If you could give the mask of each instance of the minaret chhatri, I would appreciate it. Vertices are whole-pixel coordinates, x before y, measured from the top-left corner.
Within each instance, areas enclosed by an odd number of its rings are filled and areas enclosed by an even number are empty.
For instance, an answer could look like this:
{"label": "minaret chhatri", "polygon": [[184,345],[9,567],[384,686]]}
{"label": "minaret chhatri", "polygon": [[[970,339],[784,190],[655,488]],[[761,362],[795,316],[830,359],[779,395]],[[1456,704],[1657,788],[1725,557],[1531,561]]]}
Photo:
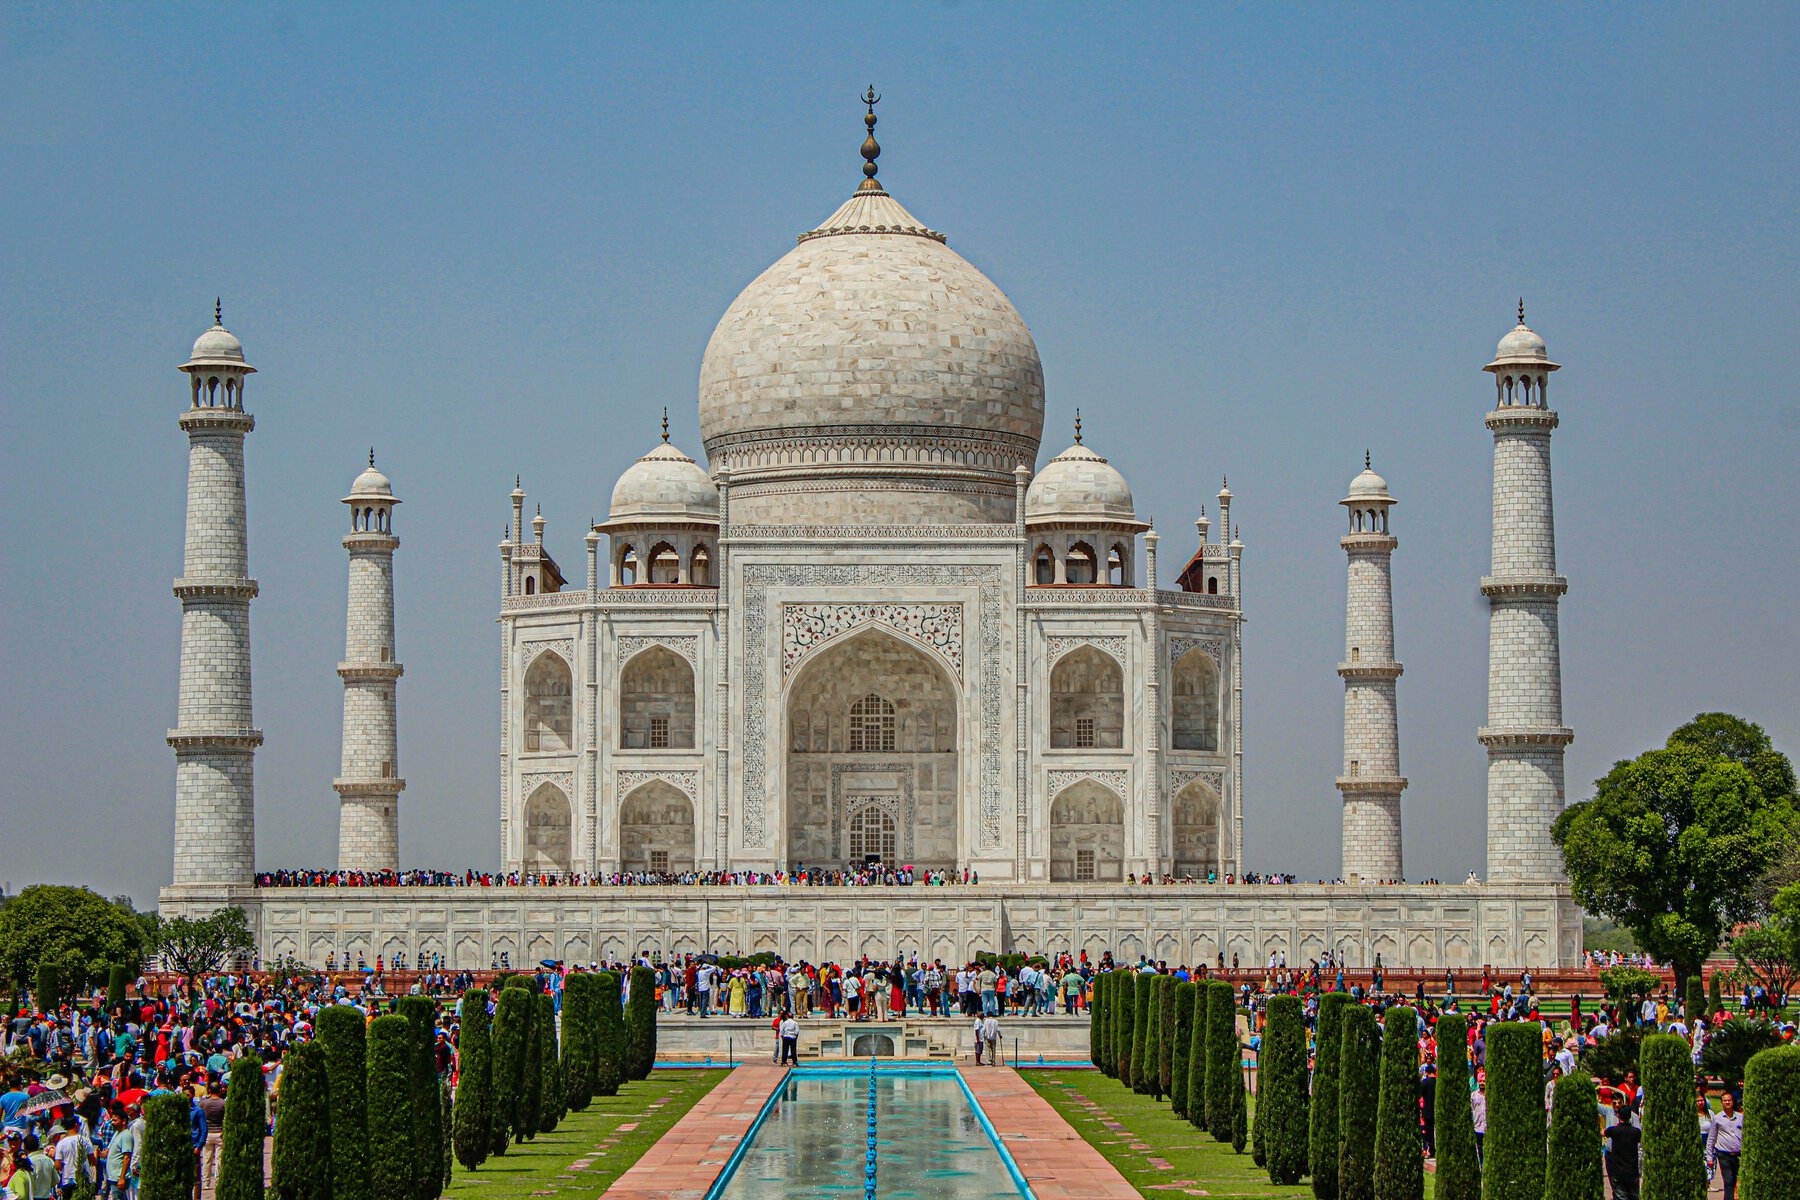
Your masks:
{"label": "minaret chhatri", "polygon": [[1342,875],[1347,883],[1375,883],[1403,878],[1401,796],[1408,782],[1399,772],[1396,688],[1403,668],[1394,658],[1391,558],[1398,541],[1390,532],[1389,511],[1396,502],[1365,454],[1365,468],[1351,483],[1342,505],[1348,510],[1349,531],[1339,542],[1347,554],[1346,655],[1338,670],[1345,686],[1343,771],[1335,783],[1342,796]]}
{"label": "minaret chhatri", "polygon": [[398,504],[388,477],[376,469],[372,448],[367,467],[355,480],[343,503],[350,507],[350,532],[342,539],[349,556],[345,659],[337,668],[345,688],[340,776],[332,784],[340,799],[338,869],[366,871],[398,871],[399,847],[398,796],[405,786],[397,762],[396,689],[404,668],[395,660],[393,558],[399,542],[392,529],[393,507]]}
{"label": "minaret chhatri", "polygon": [[1494,438],[1491,573],[1480,581],[1490,605],[1488,721],[1477,736],[1488,752],[1488,882],[1561,879],[1561,859],[1550,829],[1564,805],[1564,751],[1574,734],[1562,721],[1558,605],[1568,581],[1557,574],[1549,441],[1559,417],[1546,407],[1547,380],[1560,366],[1549,360],[1543,339],[1526,326],[1520,301],[1517,326],[1500,341],[1494,360],[1484,368],[1495,377],[1497,405],[1485,418]]}
{"label": "minaret chhatri", "polygon": [[223,327],[221,305],[215,304],[215,323],[195,341],[189,360],[180,367],[190,378],[190,407],[178,422],[190,441],[183,574],[173,584],[183,609],[177,726],[166,737],[176,756],[176,813],[172,889],[176,894],[253,884],[254,869],[254,752],[263,734],[253,727],[249,607],[259,588],[247,573],[244,437],[255,425],[244,407],[244,384],[255,369],[246,362],[240,341]]}

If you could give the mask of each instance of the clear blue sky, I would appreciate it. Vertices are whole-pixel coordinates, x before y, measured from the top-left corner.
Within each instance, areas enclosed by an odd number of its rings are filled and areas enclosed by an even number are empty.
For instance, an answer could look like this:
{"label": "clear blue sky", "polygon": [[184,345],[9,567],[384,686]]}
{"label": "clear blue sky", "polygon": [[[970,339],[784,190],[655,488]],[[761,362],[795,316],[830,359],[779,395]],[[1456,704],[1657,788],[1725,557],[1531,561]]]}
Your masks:
{"label": "clear blue sky", "polygon": [[1399,497],[1396,577],[1408,873],[1456,878],[1482,862],[1486,616],[1475,586],[1487,556],[1489,358],[1519,295],[1558,360],[1556,456],[1571,794],[1700,709],[1725,708],[1762,721],[1789,752],[1800,750],[1793,520],[1800,414],[1791,359],[1797,317],[1796,6],[1079,6],[11,5],[0,11],[0,181],[5,562],[0,881],[76,880],[147,899],[169,875],[174,761],[161,736],[173,720],[185,460],[180,363],[219,295],[255,366],[249,458],[254,605],[259,861],[328,864],[334,853],[345,566],[340,499],[372,442],[398,490],[404,861],[411,865],[497,862],[496,544],[515,472],[546,511],[552,548],[566,563],[668,404],[677,443],[694,453],[697,361],[732,296],[857,182],[861,87],[881,90],[882,179],[1007,291],[1032,327],[1046,365],[1049,457],[1082,407],[1089,442],[1123,469],[1177,564],[1193,546],[1192,519],[1229,472],[1246,546],[1246,781],[1251,865],[1329,875],[1337,863],[1343,577],[1338,501],[1368,446]]}

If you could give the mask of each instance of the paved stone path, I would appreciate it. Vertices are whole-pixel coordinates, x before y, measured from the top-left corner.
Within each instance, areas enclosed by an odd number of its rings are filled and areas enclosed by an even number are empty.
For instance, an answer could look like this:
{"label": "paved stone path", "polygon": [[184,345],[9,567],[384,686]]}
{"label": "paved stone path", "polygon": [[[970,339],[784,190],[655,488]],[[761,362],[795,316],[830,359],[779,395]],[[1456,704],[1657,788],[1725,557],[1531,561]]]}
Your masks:
{"label": "paved stone path", "polygon": [[1140,1193],[1044,1099],[1010,1067],[963,1067],[960,1072],[1039,1200],[1136,1200]]}
{"label": "paved stone path", "polygon": [[702,1200],[788,1068],[766,1063],[745,1063],[734,1070],[702,1098],[605,1193],[612,1200]]}

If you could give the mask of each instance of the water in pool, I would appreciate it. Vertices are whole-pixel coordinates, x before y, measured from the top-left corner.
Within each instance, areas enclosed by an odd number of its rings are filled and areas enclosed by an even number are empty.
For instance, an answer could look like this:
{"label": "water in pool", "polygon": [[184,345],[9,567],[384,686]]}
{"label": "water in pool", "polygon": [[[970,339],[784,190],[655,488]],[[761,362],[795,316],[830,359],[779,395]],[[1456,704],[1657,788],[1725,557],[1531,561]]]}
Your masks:
{"label": "water in pool", "polygon": [[[1019,1200],[1021,1193],[954,1075],[881,1072],[876,1076],[877,1197],[928,1200]],[[719,1195],[719,1200],[843,1200],[864,1195],[869,1076],[865,1073],[812,1074],[802,1071],[789,1076],[777,1101]]]}

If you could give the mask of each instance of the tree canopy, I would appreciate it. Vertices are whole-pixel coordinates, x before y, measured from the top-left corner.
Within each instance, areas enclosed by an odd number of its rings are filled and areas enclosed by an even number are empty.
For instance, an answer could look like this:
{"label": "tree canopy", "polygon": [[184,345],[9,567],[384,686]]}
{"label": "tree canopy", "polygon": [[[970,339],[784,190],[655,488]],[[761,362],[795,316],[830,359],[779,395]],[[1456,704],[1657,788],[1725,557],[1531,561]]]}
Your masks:
{"label": "tree canopy", "polygon": [[[105,978],[110,967],[119,965],[135,971],[141,963],[147,947],[143,926],[135,914],[83,887],[34,884],[0,906],[0,965],[15,983],[27,984],[34,980],[40,962],[51,961],[66,971],[72,954],[82,962],[84,978]],[[78,987],[82,979],[66,978],[65,982]]]}
{"label": "tree canopy", "polygon": [[246,957],[254,953],[255,944],[244,909],[236,907],[217,909],[207,916],[196,918],[181,916],[163,921],[160,928],[161,940],[158,951],[166,967],[183,975],[190,980],[218,969],[234,958]]}
{"label": "tree canopy", "polygon": [[1669,745],[1617,763],[1597,784],[1593,798],[1568,807],[1552,827],[1577,902],[1629,929],[1645,951],[1674,966],[1679,981],[1695,973],[1729,928],[1751,917],[1757,908],[1753,884],[1779,855],[1796,823],[1792,767],[1757,725],[1723,714],[1703,714],[1672,734]]}

